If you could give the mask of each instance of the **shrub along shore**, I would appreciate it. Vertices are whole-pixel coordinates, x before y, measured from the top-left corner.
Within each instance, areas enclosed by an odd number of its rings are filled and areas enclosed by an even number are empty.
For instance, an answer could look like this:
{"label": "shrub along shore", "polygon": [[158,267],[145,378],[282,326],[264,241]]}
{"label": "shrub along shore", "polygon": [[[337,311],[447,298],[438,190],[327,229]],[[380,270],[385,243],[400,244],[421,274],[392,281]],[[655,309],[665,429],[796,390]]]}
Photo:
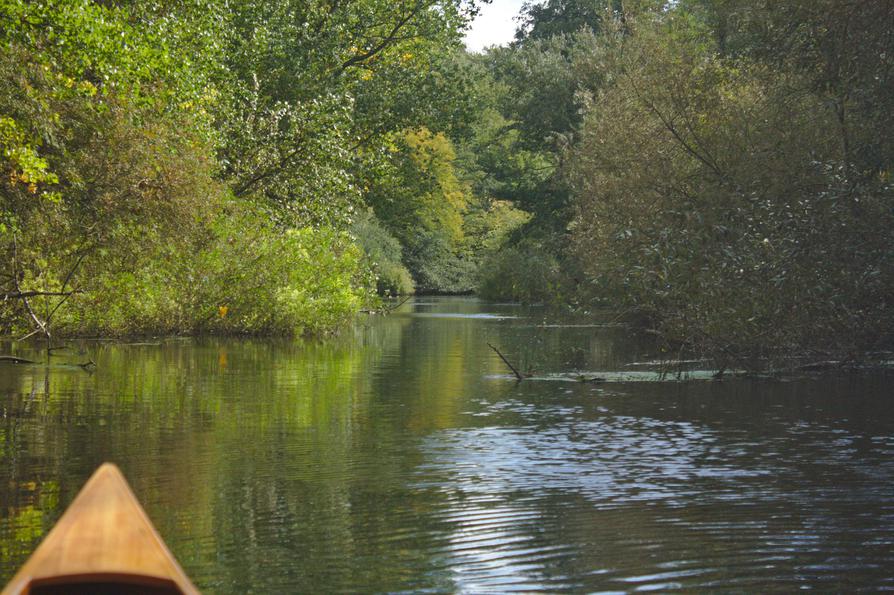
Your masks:
{"label": "shrub along shore", "polygon": [[0,333],[13,336],[114,335],[141,333],[246,333],[317,334],[329,332],[363,308],[375,307],[380,296],[422,290],[469,291],[481,249],[500,240],[509,205],[475,196],[459,169],[454,140],[469,134],[475,99],[459,40],[475,6],[456,0],[395,3],[370,0],[337,5],[326,0],[138,2],[55,0],[39,3],[0,0]]}

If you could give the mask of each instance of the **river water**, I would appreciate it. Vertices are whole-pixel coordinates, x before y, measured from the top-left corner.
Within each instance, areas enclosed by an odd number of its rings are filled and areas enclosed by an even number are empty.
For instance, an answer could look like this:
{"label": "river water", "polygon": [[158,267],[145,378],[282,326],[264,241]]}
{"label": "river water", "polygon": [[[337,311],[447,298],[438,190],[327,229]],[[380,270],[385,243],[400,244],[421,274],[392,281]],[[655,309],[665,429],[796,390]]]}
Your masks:
{"label": "river water", "polygon": [[[695,372],[685,381],[660,381],[654,363],[663,356],[622,326],[566,319],[539,308],[483,303],[470,298],[417,298],[387,316],[369,316],[339,338],[322,342],[257,339],[149,339],[131,343],[83,342],[53,358],[53,367],[2,364],[0,368],[0,583],[10,579],[101,461],[119,464],[159,531],[196,584],[208,593],[363,592],[440,592],[710,590],[763,592],[811,587],[821,590],[894,589],[894,403],[891,373],[810,377],[781,381],[732,379],[716,383]],[[488,343],[535,377],[516,383]],[[93,373],[64,364],[95,360]],[[0,352],[29,356],[22,348],[2,343]],[[607,382],[580,382],[598,376]]]}

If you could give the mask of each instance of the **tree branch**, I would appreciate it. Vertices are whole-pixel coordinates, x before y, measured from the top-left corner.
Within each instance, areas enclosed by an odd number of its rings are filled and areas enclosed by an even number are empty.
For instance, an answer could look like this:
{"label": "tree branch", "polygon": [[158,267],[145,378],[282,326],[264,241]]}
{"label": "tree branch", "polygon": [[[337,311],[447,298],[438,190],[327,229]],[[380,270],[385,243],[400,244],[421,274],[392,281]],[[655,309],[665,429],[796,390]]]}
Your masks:
{"label": "tree branch", "polygon": [[713,163],[710,158],[703,155],[695,148],[690,145],[673,124],[658,108],[655,104],[644,97],[632,77],[628,76],[628,79],[638,100],[656,116],[660,120],[662,124],[674,137],[678,141],[685,151],[709,168],[720,180],[725,180],[725,176],[716,163]]}
{"label": "tree branch", "polygon": [[78,288],[70,291],[60,291],[56,292],[52,291],[17,291],[0,294],[0,297],[3,301],[11,299],[23,299],[33,297],[47,296],[50,297],[68,297],[73,294],[82,292]]}
{"label": "tree branch", "polygon": [[[47,338],[48,346],[51,336],[49,330],[46,326],[36,315],[33,310],[27,297],[21,297],[22,301],[27,311],[34,322]],[[16,291],[20,294],[23,293],[19,284],[18,273],[17,235],[14,232],[13,237],[13,279]]]}
{"label": "tree branch", "polygon": [[46,319],[47,325],[59,309],[74,293],[78,293],[80,291],[76,289],[66,293],[65,290],[75,272],[92,247],[88,247],[81,252],[66,276],[61,286],[62,298],[47,315]]}
{"label": "tree branch", "polygon": [[405,15],[398,20],[389,33],[384,36],[382,40],[364,53],[353,56],[341,64],[339,72],[342,72],[353,66],[365,62],[385,49],[392,43],[398,39],[398,34],[402,28],[416,16],[427,3],[419,2]]}
{"label": "tree branch", "polygon": [[[278,172],[283,171],[292,159],[297,156],[303,147],[299,145],[280,158],[277,163],[257,173],[247,180],[238,184],[233,190],[234,197],[242,197],[249,191],[259,182],[274,175]],[[299,143],[305,139],[300,138],[295,141]]]}
{"label": "tree branch", "polygon": [[488,342],[487,344],[501,359],[510,369],[519,381],[523,380],[526,377],[520,373],[508,360],[498,349]]}

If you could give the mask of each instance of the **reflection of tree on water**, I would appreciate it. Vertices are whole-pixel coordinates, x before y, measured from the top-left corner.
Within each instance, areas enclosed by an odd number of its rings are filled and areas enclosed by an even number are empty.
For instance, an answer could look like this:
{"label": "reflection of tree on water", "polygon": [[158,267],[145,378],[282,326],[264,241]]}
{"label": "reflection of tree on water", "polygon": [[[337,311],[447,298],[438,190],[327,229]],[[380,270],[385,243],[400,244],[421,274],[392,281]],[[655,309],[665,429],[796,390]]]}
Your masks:
{"label": "reflection of tree on water", "polygon": [[[104,459],[119,462],[160,532],[196,583],[209,592],[460,590],[524,588],[581,590],[634,585],[668,589],[728,580],[709,568],[744,568],[766,584],[795,571],[798,556],[839,555],[838,542],[853,551],[865,540],[863,561],[849,557],[869,585],[875,575],[864,565],[890,559],[875,543],[892,503],[880,488],[890,483],[892,404],[865,395],[887,395],[885,384],[857,383],[851,376],[834,383],[705,382],[700,384],[512,382],[493,377],[506,369],[485,343],[491,340],[525,363],[537,362],[543,370],[610,369],[615,361],[647,361],[648,351],[614,336],[624,329],[542,324],[545,315],[508,306],[491,318],[468,316],[491,308],[473,300],[452,298],[405,306],[387,317],[370,317],[341,337],[323,342],[211,338],[90,346],[100,368],[91,376],[80,370],[17,368],[14,375],[0,375],[2,449],[0,488],[0,572],[10,573],[27,555],[95,467]],[[451,316],[414,316],[433,311]],[[842,576],[827,568],[827,580]]]}
{"label": "reflection of tree on water", "polygon": [[[3,473],[0,477],[5,489],[0,490],[0,526],[6,526],[7,530],[0,530],[0,537],[9,531],[11,539],[0,538],[0,568],[14,569],[24,561],[49,528],[58,504],[59,482],[44,477],[38,472],[39,466],[34,463],[41,458],[40,437],[30,430],[43,424],[40,400],[50,393],[50,373],[47,367],[30,370],[31,374],[8,374],[0,392],[4,395],[0,415],[4,421],[0,434],[2,445],[2,456],[0,462]],[[42,378],[35,372],[42,368]],[[39,451],[32,454],[30,448]]]}

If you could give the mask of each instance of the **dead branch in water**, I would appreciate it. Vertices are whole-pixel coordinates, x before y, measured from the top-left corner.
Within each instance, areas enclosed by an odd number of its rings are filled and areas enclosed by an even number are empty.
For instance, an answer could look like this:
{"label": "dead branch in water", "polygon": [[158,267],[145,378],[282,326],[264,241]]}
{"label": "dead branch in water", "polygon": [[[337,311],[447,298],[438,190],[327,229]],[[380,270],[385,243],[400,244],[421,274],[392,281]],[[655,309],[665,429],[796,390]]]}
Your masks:
{"label": "dead branch in water", "polygon": [[510,369],[513,373],[517,379],[519,381],[523,380],[526,376],[520,373],[508,360],[497,348],[488,342],[487,344],[501,359]]}
{"label": "dead branch in water", "polygon": [[[42,365],[35,361],[8,355],[0,355],[0,364],[6,363],[16,365]],[[91,372],[97,368],[97,364],[91,359],[83,363],[69,364],[64,364],[77,367],[83,369],[84,371]],[[50,364],[46,364],[49,369]]]}
{"label": "dead branch in water", "polygon": [[5,362],[15,364],[35,364],[36,362],[22,358],[19,358],[14,356],[10,356],[0,355],[0,362]]}

